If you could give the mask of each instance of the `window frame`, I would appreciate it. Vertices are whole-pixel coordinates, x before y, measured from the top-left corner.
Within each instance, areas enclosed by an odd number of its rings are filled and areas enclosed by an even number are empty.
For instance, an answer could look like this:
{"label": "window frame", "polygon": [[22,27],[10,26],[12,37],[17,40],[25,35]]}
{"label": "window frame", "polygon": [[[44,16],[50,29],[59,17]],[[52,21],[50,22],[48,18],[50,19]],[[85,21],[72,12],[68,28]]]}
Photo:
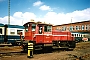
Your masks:
{"label": "window frame", "polygon": [[86,29],[85,28],[84,24],[83,26],[82,24],[82,30]]}
{"label": "window frame", "polygon": [[2,34],[2,28],[0,28],[0,34]]}
{"label": "window frame", "polygon": [[[32,24],[32,31],[35,31],[36,29],[36,24]],[[34,28],[34,29],[33,30],[33,28]]]}
{"label": "window frame", "polygon": [[10,29],[10,34],[15,34],[15,29]]}
{"label": "window frame", "polygon": [[76,30],[79,30],[79,26],[76,26]]}
{"label": "window frame", "polygon": [[73,26],[70,26],[70,31],[74,30],[73,29]]}
{"label": "window frame", "polygon": [[52,26],[48,25],[45,25],[44,28],[44,32],[51,32],[52,30]]}
{"label": "window frame", "polygon": [[85,29],[86,27],[86,30],[88,30],[88,27],[90,26],[86,25]]}

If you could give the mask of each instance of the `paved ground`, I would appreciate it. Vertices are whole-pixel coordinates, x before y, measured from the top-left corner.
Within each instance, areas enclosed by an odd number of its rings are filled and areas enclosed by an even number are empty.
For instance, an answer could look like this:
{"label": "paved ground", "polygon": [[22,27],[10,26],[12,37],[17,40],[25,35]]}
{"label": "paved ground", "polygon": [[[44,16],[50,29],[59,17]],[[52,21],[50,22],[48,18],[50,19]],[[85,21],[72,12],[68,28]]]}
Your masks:
{"label": "paved ground", "polygon": [[42,54],[44,53],[40,54],[34,54],[34,57],[32,58],[27,58],[27,54],[26,53],[24,54],[20,53],[22,54],[12,54],[11,56],[11,54],[7,56],[2,56],[1,54],[0,60],[90,60],[90,42],[79,42],[81,43],[77,43],[76,48],[72,51],[58,51],[60,50],[56,51],[55,51],[51,53],[46,53]]}

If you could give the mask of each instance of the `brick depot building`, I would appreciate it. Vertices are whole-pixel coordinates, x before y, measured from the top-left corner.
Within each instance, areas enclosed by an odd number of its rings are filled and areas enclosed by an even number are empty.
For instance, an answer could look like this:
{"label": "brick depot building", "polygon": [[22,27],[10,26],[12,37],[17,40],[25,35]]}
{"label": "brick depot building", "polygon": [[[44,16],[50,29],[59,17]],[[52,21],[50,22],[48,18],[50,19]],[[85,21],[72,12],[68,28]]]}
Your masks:
{"label": "brick depot building", "polygon": [[85,37],[89,38],[90,41],[90,21],[90,20],[86,21],[78,22],[66,24],[58,25],[53,26],[53,30],[68,31],[71,31],[74,36],[75,37],[77,37],[75,38],[80,40],[84,37]]}

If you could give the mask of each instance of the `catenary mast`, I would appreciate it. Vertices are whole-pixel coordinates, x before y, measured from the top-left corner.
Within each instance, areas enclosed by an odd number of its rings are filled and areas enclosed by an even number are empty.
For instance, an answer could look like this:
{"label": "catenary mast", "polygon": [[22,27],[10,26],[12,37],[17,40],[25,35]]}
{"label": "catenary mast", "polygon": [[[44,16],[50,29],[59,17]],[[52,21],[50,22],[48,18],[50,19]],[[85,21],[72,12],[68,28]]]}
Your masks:
{"label": "catenary mast", "polygon": [[8,0],[8,25],[10,25],[10,0]]}

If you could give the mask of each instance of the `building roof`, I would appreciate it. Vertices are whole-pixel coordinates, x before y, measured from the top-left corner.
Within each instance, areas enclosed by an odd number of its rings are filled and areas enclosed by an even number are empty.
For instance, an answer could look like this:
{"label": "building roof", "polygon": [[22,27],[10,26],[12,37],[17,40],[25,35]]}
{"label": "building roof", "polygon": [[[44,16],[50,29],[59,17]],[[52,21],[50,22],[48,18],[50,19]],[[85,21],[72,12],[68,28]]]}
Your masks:
{"label": "building roof", "polygon": [[90,20],[85,21],[77,22],[65,24],[59,25],[54,25],[56,26],[60,26],[67,25],[74,24],[81,23],[90,22]]}

